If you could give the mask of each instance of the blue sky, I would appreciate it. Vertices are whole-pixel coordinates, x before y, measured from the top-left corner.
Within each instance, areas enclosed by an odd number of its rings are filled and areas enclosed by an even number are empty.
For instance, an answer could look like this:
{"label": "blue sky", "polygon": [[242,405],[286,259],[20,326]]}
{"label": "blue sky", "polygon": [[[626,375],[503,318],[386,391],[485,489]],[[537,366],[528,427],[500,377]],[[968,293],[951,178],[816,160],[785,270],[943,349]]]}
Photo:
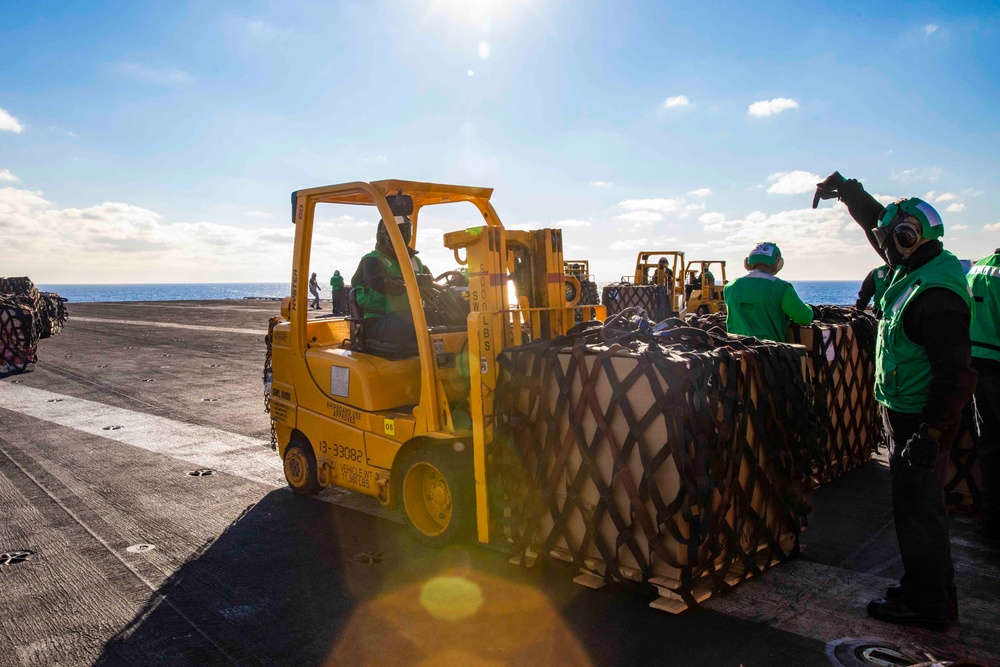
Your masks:
{"label": "blue sky", "polygon": [[[402,178],[494,187],[494,204],[507,227],[563,226],[566,257],[589,259],[598,281],[630,273],[638,249],[682,249],[692,258],[726,258],[733,276],[755,241],[773,240],[783,247],[789,279],[860,279],[878,261],[839,203],[810,211],[812,183],[837,168],[881,197],[926,196],[946,220],[946,246],[962,257],[978,257],[1000,245],[1000,7],[995,3],[602,3],[590,0],[417,0],[350,2],[1,2],[0,13],[0,231],[7,245],[0,274],[30,276],[38,283],[97,282],[285,281],[291,270],[290,191],[344,181]],[[351,273],[374,236],[374,220],[356,209],[328,211],[320,228],[314,271]],[[470,209],[423,215],[418,246],[435,272],[454,267],[439,235],[478,220]]]}

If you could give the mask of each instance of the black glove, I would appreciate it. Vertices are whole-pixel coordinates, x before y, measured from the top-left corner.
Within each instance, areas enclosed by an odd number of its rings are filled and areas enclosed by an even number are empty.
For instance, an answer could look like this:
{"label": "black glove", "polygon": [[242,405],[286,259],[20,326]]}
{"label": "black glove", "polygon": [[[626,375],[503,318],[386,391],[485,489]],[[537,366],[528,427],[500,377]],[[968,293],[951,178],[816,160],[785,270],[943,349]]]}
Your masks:
{"label": "black glove", "polygon": [[419,287],[423,288],[430,287],[433,283],[433,278],[430,274],[424,273],[416,273],[416,279]]}
{"label": "black glove", "polygon": [[899,457],[910,466],[917,467],[930,472],[935,468],[940,444],[929,433],[929,426],[925,423],[921,423],[919,430],[908,440]]}
{"label": "black glove", "polygon": [[839,198],[839,187],[843,184],[845,179],[840,175],[838,171],[835,171],[823,181],[817,184],[817,188],[813,198],[812,208],[816,209],[820,200]]}

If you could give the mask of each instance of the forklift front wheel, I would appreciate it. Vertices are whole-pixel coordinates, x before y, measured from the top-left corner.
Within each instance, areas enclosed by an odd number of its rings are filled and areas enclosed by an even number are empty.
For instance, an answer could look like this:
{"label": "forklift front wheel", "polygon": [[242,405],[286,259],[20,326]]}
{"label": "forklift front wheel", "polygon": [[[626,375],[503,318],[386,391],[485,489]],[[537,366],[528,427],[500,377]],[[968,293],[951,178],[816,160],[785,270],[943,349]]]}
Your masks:
{"label": "forklift front wheel", "polygon": [[471,469],[463,476],[459,460],[448,452],[441,452],[431,448],[424,448],[413,452],[403,462],[402,469],[401,498],[404,511],[415,536],[423,544],[434,547],[443,546],[465,531],[471,517],[472,507],[472,473]]}
{"label": "forklift front wheel", "polygon": [[320,491],[321,487],[317,479],[317,466],[314,454],[308,445],[298,442],[292,442],[286,449],[284,459],[284,470],[287,482],[295,493],[301,495],[314,495]]}
{"label": "forklift front wheel", "polygon": [[697,308],[697,314],[700,315],[707,315],[711,312],[710,311],[709,307],[706,305],[702,305]]}

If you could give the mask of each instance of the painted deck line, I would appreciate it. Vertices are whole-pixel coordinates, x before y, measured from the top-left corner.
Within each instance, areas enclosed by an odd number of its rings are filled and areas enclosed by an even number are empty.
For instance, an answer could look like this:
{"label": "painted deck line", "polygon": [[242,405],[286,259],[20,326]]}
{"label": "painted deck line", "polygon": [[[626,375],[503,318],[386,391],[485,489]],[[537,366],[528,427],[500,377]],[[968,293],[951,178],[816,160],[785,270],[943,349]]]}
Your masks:
{"label": "painted deck line", "polygon": [[267,332],[266,328],[258,329],[250,329],[214,326],[210,325],[196,325],[166,322],[111,319],[87,317],[71,316],[69,322],[86,322],[146,326],[160,328],[166,328],[209,331],[216,332],[255,335],[263,337]]}
{"label": "painted deck line", "polygon": [[[274,488],[287,488],[279,456],[268,447],[269,442],[218,429],[196,425],[48,391],[9,383],[0,383],[0,408],[43,421],[114,441],[192,464],[196,468],[209,468]],[[402,515],[384,508],[376,499],[337,488],[328,488],[315,497],[320,500],[402,523]],[[108,426],[121,426],[113,430],[103,430]]]}
{"label": "painted deck line", "polygon": [[218,306],[182,305],[158,303],[135,303],[130,305],[151,308],[160,308],[183,309],[198,311],[219,311],[249,313],[267,313],[278,316],[280,308],[280,303],[276,302],[275,307],[267,309],[263,308],[252,308],[242,307],[242,304],[234,304]]}

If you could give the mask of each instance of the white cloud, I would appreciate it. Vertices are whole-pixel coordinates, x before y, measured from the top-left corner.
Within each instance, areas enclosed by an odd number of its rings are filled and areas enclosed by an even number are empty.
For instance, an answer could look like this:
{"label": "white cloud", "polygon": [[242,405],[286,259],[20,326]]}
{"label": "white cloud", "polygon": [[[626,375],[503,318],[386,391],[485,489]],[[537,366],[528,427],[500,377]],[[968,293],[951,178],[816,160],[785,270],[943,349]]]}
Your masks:
{"label": "white cloud", "polygon": [[948,228],[952,231],[962,231],[968,229],[969,227],[968,225],[960,224],[956,224],[958,225],[953,225]]}
{"label": "white cloud", "polygon": [[683,203],[683,199],[677,198],[650,198],[646,199],[633,199],[621,201],[618,205],[623,208],[630,210],[651,210],[665,212],[670,212],[678,210],[679,206]]}
{"label": "white cloud", "polygon": [[575,219],[567,219],[563,220],[557,220],[544,226],[555,229],[569,228],[590,227],[591,223],[587,221]]}
{"label": "white cloud", "polygon": [[700,216],[698,220],[702,223],[708,225],[714,225],[722,223],[725,219],[725,215],[715,212],[707,213]]}
{"label": "white cloud", "polygon": [[594,181],[589,184],[593,187],[602,188],[609,188],[613,187],[613,183],[609,182],[601,181]]}
{"label": "white cloud", "polygon": [[891,179],[901,183],[907,183],[926,180],[929,181],[937,181],[943,171],[937,166],[928,168],[913,168],[904,170],[900,172],[895,172],[891,175]]}
{"label": "white cloud", "polygon": [[958,213],[964,211],[965,207],[965,203],[951,203],[946,209],[947,212],[952,213]]}
{"label": "white cloud", "polygon": [[781,194],[790,195],[812,193],[815,189],[818,182],[822,181],[821,177],[815,174],[805,171],[780,172],[769,175],[767,181],[774,183],[766,190],[770,194]]}
{"label": "white cloud", "polygon": [[704,188],[700,188],[687,192],[686,194],[691,196],[698,197],[708,197],[713,194],[712,190],[706,187]]}
{"label": "white cloud", "polygon": [[20,133],[23,131],[24,127],[17,119],[4,109],[0,108],[0,131],[9,131],[15,133]]}
{"label": "white cloud", "polygon": [[748,106],[748,115],[761,117],[774,115],[790,109],[798,108],[798,101],[788,98],[776,98],[766,101],[757,101]]}
{"label": "white cloud", "polygon": [[610,250],[635,250],[649,246],[650,242],[649,239],[641,238],[639,239],[629,239],[617,241],[610,245]]}
{"label": "white cloud", "polygon": [[675,96],[669,97],[662,103],[661,108],[666,109],[688,106],[690,102],[688,98],[684,95]]}
{"label": "white cloud", "polygon": [[932,23],[930,23],[923,26],[921,29],[926,39],[932,35],[939,30],[939,25]]}
{"label": "white cloud", "polygon": [[1000,231],[1000,222],[997,223],[987,224],[983,227],[983,231]]}
{"label": "white cloud", "polygon": [[964,189],[961,193],[967,196],[971,196],[976,197],[984,195],[984,191],[971,188]]}
{"label": "white cloud", "polygon": [[706,206],[707,205],[703,202],[695,204],[693,203],[685,205],[682,217],[690,214],[697,211],[701,210],[705,210]]}
{"label": "white cloud", "polygon": [[638,210],[616,216],[617,220],[639,223],[651,223],[663,220],[663,215],[657,212],[645,210]]}
{"label": "white cloud", "polygon": [[6,169],[0,169],[0,182],[20,182],[20,179],[13,174],[10,170],[5,168]]}
{"label": "white cloud", "polygon": [[956,199],[956,195],[950,192],[938,193],[935,191],[930,191],[924,195],[923,199],[932,203],[940,203],[952,201]]}
{"label": "white cloud", "polygon": [[489,41],[480,41],[478,45],[477,52],[480,59],[485,60],[489,59],[491,52],[491,47]]}
{"label": "white cloud", "polygon": [[140,81],[160,85],[182,85],[191,82],[192,78],[187,72],[174,68],[157,68],[135,63],[118,63],[114,68],[120,73]]}
{"label": "white cloud", "polygon": [[272,215],[268,212],[262,211],[257,211],[246,211],[245,215],[259,218],[270,218]]}
{"label": "white cloud", "polygon": [[879,194],[871,194],[875,199],[884,205],[888,205],[900,198],[896,196]]}

